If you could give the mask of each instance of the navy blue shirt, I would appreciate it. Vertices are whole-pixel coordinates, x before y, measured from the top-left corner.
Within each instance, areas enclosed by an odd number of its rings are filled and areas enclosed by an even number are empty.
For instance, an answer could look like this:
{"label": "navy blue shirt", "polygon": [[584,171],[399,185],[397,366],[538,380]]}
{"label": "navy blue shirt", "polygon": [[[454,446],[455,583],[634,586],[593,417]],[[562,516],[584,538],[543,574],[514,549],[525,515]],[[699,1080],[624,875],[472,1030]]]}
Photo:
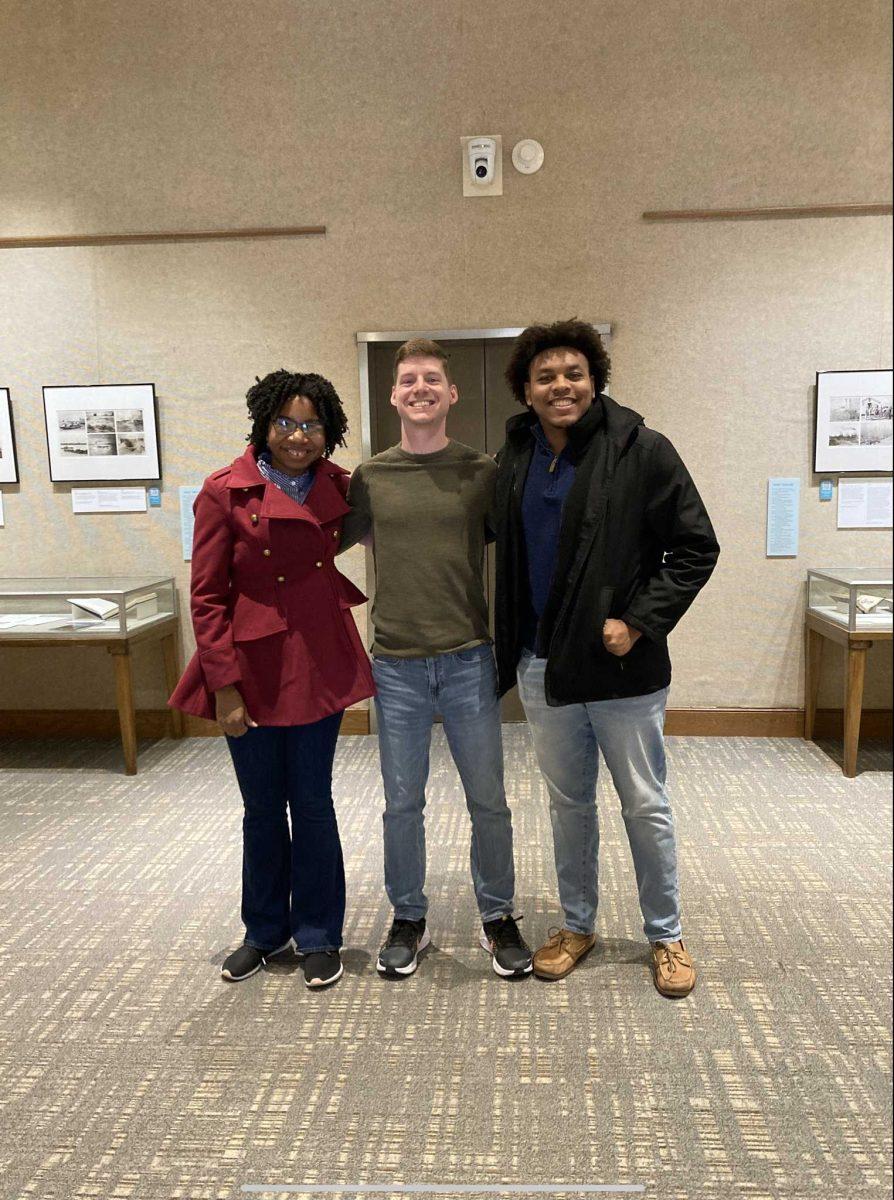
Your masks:
{"label": "navy blue shirt", "polygon": [[[566,448],[557,456],[552,449],[538,421],[531,429],[534,440],[534,450],[526,479],[522,502],[522,516],[527,558],[528,580],[533,613],[538,623],[544,612],[552,583],[555,568],[564,504],[575,478],[575,467]],[[535,648],[536,630],[535,626],[523,630],[523,641],[530,650]]]}

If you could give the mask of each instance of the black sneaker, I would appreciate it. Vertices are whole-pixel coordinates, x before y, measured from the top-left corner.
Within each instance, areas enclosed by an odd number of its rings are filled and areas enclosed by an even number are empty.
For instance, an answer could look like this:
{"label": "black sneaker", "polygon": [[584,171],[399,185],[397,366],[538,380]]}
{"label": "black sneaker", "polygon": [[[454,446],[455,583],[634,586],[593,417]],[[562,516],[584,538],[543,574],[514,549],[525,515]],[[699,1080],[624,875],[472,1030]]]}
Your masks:
{"label": "black sneaker", "polygon": [[398,919],[394,919],[385,943],[380,950],[377,962],[377,970],[384,975],[408,976],[417,970],[418,963],[418,954],[428,946],[431,941],[424,918],[417,921]]}
{"label": "black sneaker", "polygon": [[491,954],[493,970],[501,977],[517,977],[526,975],[532,971],[532,953],[522,937],[515,919],[507,914],[499,918],[484,923],[480,939],[480,945]]}
{"label": "black sneaker", "polygon": [[318,951],[307,954],[303,959],[303,967],[306,986],[310,988],[322,988],[335,983],[343,973],[343,967],[338,950],[332,951]]}
{"label": "black sneaker", "polygon": [[221,974],[224,979],[230,982],[238,982],[248,978],[260,970],[265,961],[288,948],[291,943],[290,938],[281,946],[275,949],[267,951],[262,951],[255,947],[244,944],[226,958],[221,968]]}

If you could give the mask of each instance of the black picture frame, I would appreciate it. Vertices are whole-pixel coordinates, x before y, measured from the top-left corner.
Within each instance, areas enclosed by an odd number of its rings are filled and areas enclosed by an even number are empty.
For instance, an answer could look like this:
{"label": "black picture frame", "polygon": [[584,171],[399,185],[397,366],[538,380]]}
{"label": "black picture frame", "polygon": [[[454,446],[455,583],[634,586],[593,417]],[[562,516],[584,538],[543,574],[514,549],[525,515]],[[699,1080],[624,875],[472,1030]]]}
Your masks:
{"label": "black picture frame", "polygon": [[[891,440],[892,420],[892,369],[816,371],[814,438],[814,471],[818,474],[855,474],[890,473],[894,465]],[[888,440],[879,440],[885,434]]]}
{"label": "black picture frame", "polygon": [[158,405],[154,383],[132,384],[44,385],[43,390],[45,427],[50,478],[52,482],[78,484],[156,482],[161,480]]}
{"label": "black picture frame", "polygon": [[19,482],[14,420],[10,392],[8,388],[0,387],[0,485],[7,484],[15,484]]}

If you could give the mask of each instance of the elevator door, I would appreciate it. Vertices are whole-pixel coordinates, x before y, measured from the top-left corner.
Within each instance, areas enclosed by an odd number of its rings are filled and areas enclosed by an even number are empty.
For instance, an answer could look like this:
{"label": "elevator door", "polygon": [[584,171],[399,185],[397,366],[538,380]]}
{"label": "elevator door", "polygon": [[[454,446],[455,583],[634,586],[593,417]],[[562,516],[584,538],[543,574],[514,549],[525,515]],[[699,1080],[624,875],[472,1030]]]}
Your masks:
{"label": "elevator door", "polygon": [[[449,412],[447,431],[451,438],[492,455],[496,454],[503,444],[506,419],[521,411],[503,377],[514,339],[485,339],[444,340],[443,345],[449,356],[451,374],[459,394],[459,399]],[[374,455],[400,441],[400,425],[396,411],[390,402],[394,357],[400,342],[370,342],[368,348],[371,448]],[[515,688],[502,701],[503,722],[526,720]],[[494,554],[492,547],[488,548],[486,586],[493,633]]]}

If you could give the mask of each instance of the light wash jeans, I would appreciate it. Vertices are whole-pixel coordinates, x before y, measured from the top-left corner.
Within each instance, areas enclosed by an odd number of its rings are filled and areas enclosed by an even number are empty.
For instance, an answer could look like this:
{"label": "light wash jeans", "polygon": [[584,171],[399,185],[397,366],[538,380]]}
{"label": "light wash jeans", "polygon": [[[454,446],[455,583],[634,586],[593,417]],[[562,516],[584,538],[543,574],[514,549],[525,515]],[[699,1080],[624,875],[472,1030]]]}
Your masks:
{"label": "light wash jeans", "polygon": [[646,937],[651,941],[677,941],[681,936],[679,892],[674,821],[665,790],[666,768],[663,729],[667,689],[637,697],[557,706],[547,705],[544,688],[545,660],[524,653],[518,665],[518,688],[532,734],[538,763],[548,787],[559,893],[566,928],[585,935],[594,931],[597,911],[599,829],[595,794],[600,750],[617,789],[631,849]]}
{"label": "light wash jeans", "polygon": [[385,796],[384,831],[385,887],[397,919],[419,920],[427,915],[428,901],[424,891],[426,864],[424,813],[432,725],[440,713],[448,744],[462,783],[471,820],[470,864],[475,893],[483,922],[513,912],[514,876],[511,814],[505,798],[500,714],[494,658],[490,645],[480,645],[471,649],[432,657],[402,658],[375,656],[373,660],[380,755]]}

